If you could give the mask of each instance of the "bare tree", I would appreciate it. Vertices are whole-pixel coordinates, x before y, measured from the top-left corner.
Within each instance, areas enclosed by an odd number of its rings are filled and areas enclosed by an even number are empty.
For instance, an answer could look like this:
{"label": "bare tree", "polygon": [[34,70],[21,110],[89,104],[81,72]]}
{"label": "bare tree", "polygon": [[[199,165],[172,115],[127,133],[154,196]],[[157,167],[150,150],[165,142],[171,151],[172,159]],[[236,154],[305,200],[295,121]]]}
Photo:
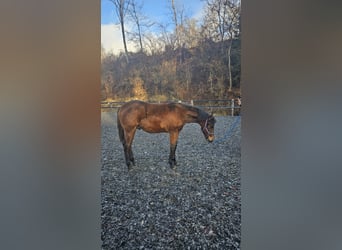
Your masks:
{"label": "bare tree", "polygon": [[160,35],[159,39],[163,42],[165,50],[167,48],[174,50],[176,47],[176,39],[174,35],[168,31],[168,29],[167,25],[162,24],[158,24],[159,31]]}
{"label": "bare tree", "polygon": [[142,1],[140,5],[138,5],[136,0],[130,0],[129,15],[130,18],[135,25],[135,31],[129,33],[133,41],[138,42],[140,48],[140,52],[144,50],[143,45],[144,29],[152,27],[155,24],[147,18],[142,12],[143,3]]}
{"label": "bare tree", "polygon": [[197,21],[194,19],[187,19],[185,20],[184,29],[184,42],[187,48],[193,48],[197,46],[199,41],[200,31],[198,26],[197,25]]}
{"label": "bare tree", "polygon": [[232,85],[231,56],[231,50],[234,36],[239,34],[239,30],[240,10],[240,6],[239,1],[236,1],[236,3],[228,1],[228,6],[230,15],[230,18],[226,19],[227,32],[229,36],[229,45],[227,53],[228,55],[228,63],[229,83],[229,91],[233,90],[232,89]]}
{"label": "bare tree", "polygon": [[161,54],[165,46],[164,42],[160,39],[161,38],[156,36],[152,33],[147,33],[149,34],[145,34],[144,38],[145,44],[146,49],[147,47],[147,52],[152,55]]}
{"label": "bare tree", "polygon": [[113,3],[115,7],[116,14],[121,26],[122,36],[124,47],[127,64],[129,61],[128,56],[128,52],[127,48],[125,32],[125,18],[130,2],[130,0],[108,0]]}
{"label": "bare tree", "polygon": [[228,66],[229,90],[230,92],[232,89],[232,85],[231,62],[231,51],[233,40],[239,33],[240,7],[240,0],[207,0],[207,11],[205,19],[204,31],[206,35],[215,40],[221,41],[221,51],[224,55],[224,41],[227,40],[229,41],[227,51]]}
{"label": "bare tree", "polygon": [[175,0],[171,0],[171,5],[173,16],[173,21],[175,26],[176,42],[176,46],[178,47],[180,43],[179,40],[178,31],[179,29],[178,24],[179,26],[178,22],[177,13],[174,1]]}

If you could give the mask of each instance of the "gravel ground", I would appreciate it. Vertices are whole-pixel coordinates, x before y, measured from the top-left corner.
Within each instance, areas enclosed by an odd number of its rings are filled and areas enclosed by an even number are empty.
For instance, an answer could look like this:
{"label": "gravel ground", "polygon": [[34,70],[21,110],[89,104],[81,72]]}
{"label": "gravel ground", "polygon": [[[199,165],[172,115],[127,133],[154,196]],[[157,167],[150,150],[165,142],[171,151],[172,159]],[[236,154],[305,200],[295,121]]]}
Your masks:
{"label": "gravel ground", "polygon": [[[137,131],[133,143],[133,151],[137,165],[129,173],[125,164],[123,148],[119,141],[116,124],[116,112],[102,112],[102,160],[101,179],[102,187],[101,191],[102,249],[240,249],[241,229],[240,156],[241,156],[240,145],[241,134],[239,124],[228,138],[212,144],[206,142],[198,124],[189,124],[185,125],[179,136],[176,157],[178,165],[175,171],[170,169],[168,164],[169,146],[169,138],[167,133],[151,134],[141,131]],[[237,117],[216,117],[215,134],[217,139],[224,138]]]}

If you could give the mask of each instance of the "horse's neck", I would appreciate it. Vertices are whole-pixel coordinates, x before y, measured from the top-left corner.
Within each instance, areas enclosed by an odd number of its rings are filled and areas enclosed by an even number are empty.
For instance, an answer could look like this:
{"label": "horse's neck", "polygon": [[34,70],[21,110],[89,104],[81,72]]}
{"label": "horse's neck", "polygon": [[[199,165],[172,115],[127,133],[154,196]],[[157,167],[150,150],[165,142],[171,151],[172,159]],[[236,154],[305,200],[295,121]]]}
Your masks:
{"label": "horse's neck", "polygon": [[191,107],[190,109],[189,107],[186,113],[186,117],[185,122],[188,123],[199,123],[207,118],[208,114],[201,110],[195,107]]}

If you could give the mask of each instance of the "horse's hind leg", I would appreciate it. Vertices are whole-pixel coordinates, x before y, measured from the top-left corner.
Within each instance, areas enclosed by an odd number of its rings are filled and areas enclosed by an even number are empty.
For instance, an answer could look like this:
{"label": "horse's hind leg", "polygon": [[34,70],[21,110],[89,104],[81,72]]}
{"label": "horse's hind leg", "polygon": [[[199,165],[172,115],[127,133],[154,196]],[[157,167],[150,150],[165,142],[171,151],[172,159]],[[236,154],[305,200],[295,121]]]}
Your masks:
{"label": "horse's hind leg", "polygon": [[125,131],[125,143],[123,144],[124,148],[126,164],[129,170],[133,166],[135,166],[135,162],[132,150],[132,144],[136,129],[134,128],[128,131]]}

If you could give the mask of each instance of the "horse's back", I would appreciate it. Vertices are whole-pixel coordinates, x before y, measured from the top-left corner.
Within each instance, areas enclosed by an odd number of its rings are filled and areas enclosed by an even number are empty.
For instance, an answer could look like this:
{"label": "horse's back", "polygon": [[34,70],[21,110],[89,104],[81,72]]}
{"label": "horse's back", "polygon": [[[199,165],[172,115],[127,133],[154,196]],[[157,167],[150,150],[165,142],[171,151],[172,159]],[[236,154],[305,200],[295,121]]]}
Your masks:
{"label": "horse's back", "polygon": [[132,100],[128,102],[127,102],[122,105],[120,109],[126,109],[132,107],[137,107],[146,105],[147,103],[143,101],[137,100]]}
{"label": "horse's back", "polygon": [[175,103],[149,103],[141,101],[135,100],[126,103],[122,106],[118,112],[118,116],[123,124],[127,129],[132,128],[140,128],[147,132],[152,133],[168,132],[171,130],[179,130],[183,127],[185,114],[182,105]]}

